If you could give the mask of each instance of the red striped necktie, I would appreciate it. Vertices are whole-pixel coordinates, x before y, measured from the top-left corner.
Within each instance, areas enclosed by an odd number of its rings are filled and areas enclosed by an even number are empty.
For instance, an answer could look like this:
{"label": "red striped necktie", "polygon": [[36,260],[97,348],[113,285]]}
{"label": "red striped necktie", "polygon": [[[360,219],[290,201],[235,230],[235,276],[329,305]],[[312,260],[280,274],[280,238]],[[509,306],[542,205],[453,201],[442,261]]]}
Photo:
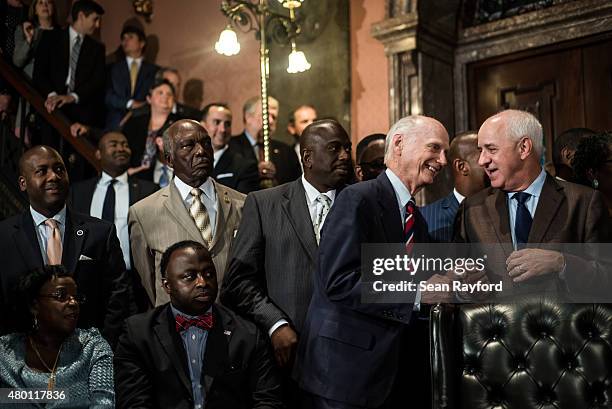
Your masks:
{"label": "red striped necktie", "polygon": [[416,210],[415,202],[411,199],[406,205],[405,209],[404,232],[404,241],[407,252],[410,254],[412,253],[412,249],[415,241],[414,235],[415,231],[415,218],[414,214]]}

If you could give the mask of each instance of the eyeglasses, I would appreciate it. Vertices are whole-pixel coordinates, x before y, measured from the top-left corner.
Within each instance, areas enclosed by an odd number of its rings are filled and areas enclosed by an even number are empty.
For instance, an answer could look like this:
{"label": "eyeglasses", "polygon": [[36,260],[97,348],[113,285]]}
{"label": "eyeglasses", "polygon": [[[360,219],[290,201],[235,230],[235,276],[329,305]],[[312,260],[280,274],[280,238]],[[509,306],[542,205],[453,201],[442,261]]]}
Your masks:
{"label": "eyeglasses", "polygon": [[86,298],[83,294],[71,295],[65,291],[59,290],[54,293],[48,294],[39,294],[39,297],[52,298],[58,302],[64,303],[70,301],[74,300],[78,304],[82,304],[86,303]]}

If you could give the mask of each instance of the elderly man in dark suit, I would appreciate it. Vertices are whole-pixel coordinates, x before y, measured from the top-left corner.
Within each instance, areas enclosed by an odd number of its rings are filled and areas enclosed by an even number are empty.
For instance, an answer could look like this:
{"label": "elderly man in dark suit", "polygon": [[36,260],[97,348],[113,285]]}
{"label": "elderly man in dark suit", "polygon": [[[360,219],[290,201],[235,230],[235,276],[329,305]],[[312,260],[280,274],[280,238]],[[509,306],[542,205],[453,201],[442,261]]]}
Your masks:
{"label": "elderly man in dark suit", "polygon": [[[314,291],[302,333],[294,374],[305,393],[303,400],[306,407],[319,408],[426,408],[430,403],[427,369],[427,335],[422,333],[422,325],[412,312],[415,307],[410,303],[362,303],[362,243],[402,243],[407,247],[415,243],[429,242],[426,224],[415,205],[414,196],[424,186],[433,183],[435,177],[446,164],[445,152],[448,148],[448,135],[443,125],[435,119],[422,116],[412,116],[401,119],[389,131],[386,139],[385,162],[388,168],[375,179],[351,185],[341,192],[326,221],[319,250],[318,266],[313,277]],[[436,275],[429,279],[432,284],[443,277]],[[421,302],[432,302],[423,295]]]}
{"label": "elderly man in dark suit", "polygon": [[163,289],[170,296],[170,302],[160,306],[149,312],[131,317],[126,321],[126,329],[120,340],[114,359],[117,409],[137,407],[187,409],[199,408],[216,409],[270,409],[283,407],[280,398],[280,381],[265,336],[255,325],[215,302],[217,291],[216,271],[210,253],[200,242],[183,241],[168,247],[162,258]]}
{"label": "elderly man in dark suit", "polygon": [[[287,370],[292,367],[296,345],[303,326],[306,313],[312,293],[312,275],[315,268],[320,231],[325,222],[327,213],[334,203],[338,190],[344,186],[352,173],[350,157],[351,142],[346,132],[338,122],[331,120],[313,122],[302,133],[300,144],[304,174],[300,179],[271,189],[251,193],[246,199],[243,216],[243,220],[233,245],[221,295],[222,302],[251,319],[270,336],[278,364]],[[288,403],[294,407],[295,403],[288,398]]]}
{"label": "elderly man in dark suit", "polygon": [[210,136],[214,153],[214,157],[213,178],[223,185],[239,191],[246,194],[252,191],[259,189],[259,177],[256,162],[245,160],[241,155],[229,149],[228,144],[231,138],[232,112],[226,104],[217,102],[206,105],[204,108],[201,123],[207,130]]}
{"label": "elderly man in dark suit", "polygon": [[[298,179],[301,173],[299,158],[290,146],[280,141],[273,139],[269,140],[269,146],[270,162],[265,162],[263,157],[262,108],[261,99],[258,95],[247,100],[243,106],[243,114],[244,130],[242,134],[233,137],[229,144],[230,150],[239,154],[247,160],[257,162],[261,179],[270,179],[275,186]],[[270,134],[274,133],[276,129],[277,118],[279,111],[279,103],[274,97],[268,97]]]}
{"label": "elderly man in dark suit", "polygon": [[479,153],[477,143],[477,132],[469,131],[457,135],[451,140],[448,156],[448,160],[454,184],[453,190],[449,195],[422,208],[421,212],[427,223],[430,237],[433,241],[443,243],[451,242],[453,238],[453,229],[455,217],[460,204],[464,199],[476,193],[489,185],[489,181],[482,167],[478,165]]}
{"label": "elderly man in dark suit", "polygon": [[146,38],[144,33],[140,28],[128,25],[123,28],[120,36],[122,49],[125,54],[124,58],[112,64],[109,69],[105,100],[107,109],[106,128],[110,130],[118,129],[121,120],[129,110],[136,109],[143,106],[147,103],[146,98],[149,90],[155,81],[155,76],[160,67],[144,60],[143,54],[146,43]]}
{"label": "elderly man in dark suit", "polygon": [[100,27],[101,16],[104,12],[103,8],[93,0],[79,0],[73,3],[71,11],[72,23],[67,29],[53,30],[44,33],[37,49],[33,80],[42,95],[46,97],[45,107],[50,112],[61,107],[70,120],[88,125],[100,126],[103,124],[105,76],[104,68],[105,56],[104,46],[90,36]]}
{"label": "elderly man in dark suit", "polygon": [[128,211],[130,206],[157,191],[159,187],[152,182],[129,176],[127,171],[130,163],[131,151],[127,139],[123,134],[116,132],[109,132],[102,136],[98,144],[98,148],[95,155],[100,162],[102,170],[101,175],[75,184],[71,187],[70,204],[75,211],[105,220],[115,225],[127,270],[132,282],[140,310],[145,310],[147,305],[146,294],[140,285],[140,279],[133,266],[130,250],[130,241],[128,229]]}
{"label": "elderly man in dark suit", "polygon": [[45,146],[37,146],[24,153],[20,160],[19,186],[28,196],[30,208],[22,214],[0,222],[0,252],[3,256],[3,267],[0,276],[2,333],[13,330],[12,313],[15,302],[15,288],[21,276],[28,271],[46,264],[63,264],[73,275],[80,291],[89,300],[81,307],[79,326],[97,326],[111,345],[115,343],[124,318],[136,310],[131,302],[131,292],[125,271],[125,266],[115,228],[113,224],[73,211],[65,205],[68,189],[68,178],[64,164],[57,151]]}
{"label": "elderly man in dark suit", "polygon": [[478,131],[479,165],[483,167],[491,182],[491,187],[466,199],[459,208],[455,229],[455,242],[499,244],[489,253],[488,279],[495,282],[502,280],[505,288],[520,289],[535,283],[541,288],[564,288],[575,294],[584,290],[592,290],[595,286],[609,290],[612,286],[612,279],[609,273],[579,257],[551,249],[537,248],[539,243],[606,243],[611,239],[606,208],[601,193],[590,188],[558,180],[545,172],[540,161],[543,149],[543,133],[541,124],[531,113],[515,110],[506,110],[487,119]]}

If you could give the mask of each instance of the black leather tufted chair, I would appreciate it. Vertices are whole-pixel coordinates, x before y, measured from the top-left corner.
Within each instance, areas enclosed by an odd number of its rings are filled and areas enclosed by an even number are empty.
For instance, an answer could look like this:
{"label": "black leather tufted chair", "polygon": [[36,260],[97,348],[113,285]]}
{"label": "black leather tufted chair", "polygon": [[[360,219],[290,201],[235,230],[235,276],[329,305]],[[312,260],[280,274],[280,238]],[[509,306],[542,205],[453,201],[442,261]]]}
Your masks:
{"label": "black leather tufted chair", "polygon": [[440,305],[431,309],[431,352],[433,385],[433,409],[477,409],[484,408],[525,409],[537,408],[550,409],[612,408],[612,305],[596,304],[560,304],[549,301],[533,300],[517,304]]}

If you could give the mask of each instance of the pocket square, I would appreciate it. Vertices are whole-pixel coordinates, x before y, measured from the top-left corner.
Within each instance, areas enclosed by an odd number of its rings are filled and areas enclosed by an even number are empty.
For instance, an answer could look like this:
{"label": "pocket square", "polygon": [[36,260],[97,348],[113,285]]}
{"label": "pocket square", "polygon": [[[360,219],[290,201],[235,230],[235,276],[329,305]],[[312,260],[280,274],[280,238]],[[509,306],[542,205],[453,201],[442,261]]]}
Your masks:
{"label": "pocket square", "polygon": [[217,175],[217,179],[232,177],[235,175],[232,173],[225,173]]}
{"label": "pocket square", "polygon": [[79,257],[79,261],[92,261],[93,259],[85,255],[81,254]]}

